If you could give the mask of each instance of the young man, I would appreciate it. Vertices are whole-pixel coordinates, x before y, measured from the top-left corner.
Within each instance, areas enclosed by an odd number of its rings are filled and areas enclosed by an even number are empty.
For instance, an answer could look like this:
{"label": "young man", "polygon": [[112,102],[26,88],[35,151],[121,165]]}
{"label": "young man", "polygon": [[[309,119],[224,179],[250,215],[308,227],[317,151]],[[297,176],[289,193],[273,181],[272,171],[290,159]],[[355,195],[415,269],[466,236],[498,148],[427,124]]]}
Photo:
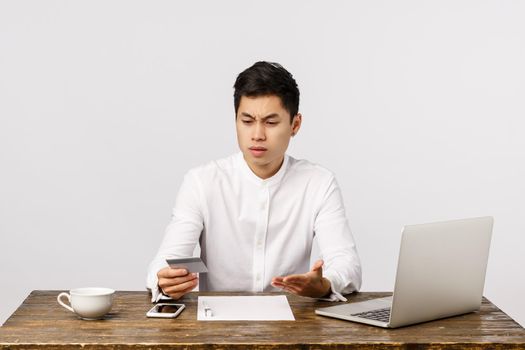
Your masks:
{"label": "young man", "polygon": [[[291,138],[298,133],[303,118],[299,112],[299,91],[293,76],[277,63],[258,62],[238,75],[234,88],[234,100],[237,136],[240,152],[224,159],[217,160],[191,170],[186,174],[175,204],[172,219],[166,230],[164,239],[156,256],[149,266],[147,286],[152,292],[152,301],[158,301],[162,294],[178,299],[199,285],[200,290],[225,291],[251,291],[256,292],[284,290],[297,295],[334,300],[347,300],[341,295],[358,290],[361,284],[361,268],[353,238],[348,226],[340,190],[333,174],[320,166],[307,161],[294,159],[285,153]],[[201,247],[201,256],[208,268],[208,273],[199,276],[182,269],[173,269],[167,266],[166,258],[190,257],[199,242]],[[314,235],[317,240],[323,260],[318,260],[310,269],[309,262]]]}

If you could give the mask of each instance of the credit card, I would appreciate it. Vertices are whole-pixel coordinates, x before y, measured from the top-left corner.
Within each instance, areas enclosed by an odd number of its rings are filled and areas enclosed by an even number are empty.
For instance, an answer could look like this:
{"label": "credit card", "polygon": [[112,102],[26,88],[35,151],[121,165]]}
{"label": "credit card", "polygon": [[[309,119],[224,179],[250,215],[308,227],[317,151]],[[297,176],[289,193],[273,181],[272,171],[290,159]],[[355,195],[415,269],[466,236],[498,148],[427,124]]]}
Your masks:
{"label": "credit card", "polygon": [[180,269],[187,269],[189,273],[204,273],[208,271],[206,266],[200,257],[192,257],[188,258],[175,258],[177,259],[171,258],[166,260],[168,264],[171,268]]}

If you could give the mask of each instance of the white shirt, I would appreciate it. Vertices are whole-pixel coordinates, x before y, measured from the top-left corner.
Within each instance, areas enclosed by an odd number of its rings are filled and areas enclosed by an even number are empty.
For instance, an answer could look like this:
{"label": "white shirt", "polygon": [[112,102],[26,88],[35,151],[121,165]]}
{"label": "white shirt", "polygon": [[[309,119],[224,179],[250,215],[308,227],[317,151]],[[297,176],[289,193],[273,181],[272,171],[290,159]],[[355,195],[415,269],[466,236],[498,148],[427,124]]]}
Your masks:
{"label": "white shirt", "polygon": [[313,239],[316,237],[322,259],[324,259],[323,276],[330,280],[332,292],[331,300],[346,300],[341,294],[357,291],[361,284],[361,267],[353,237],[350,231],[340,190],[333,174],[325,168],[304,160],[298,160],[286,155],[279,171],[271,177],[263,180],[253,173],[240,152],[226,158],[220,159],[190,170],[186,175],[177,197],[172,217],[158,252],[148,269],[147,286],[152,292],[152,301],[158,301],[161,295],[158,286],[157,272],[167,266],[166,258],[191,257],[198,242],[201,247],[201,256],[209,272],[199,276],[199,290],[218,291],[249,291],[256,292],[279,291],[270,284],[273,277],[310,272],[310,257]]}

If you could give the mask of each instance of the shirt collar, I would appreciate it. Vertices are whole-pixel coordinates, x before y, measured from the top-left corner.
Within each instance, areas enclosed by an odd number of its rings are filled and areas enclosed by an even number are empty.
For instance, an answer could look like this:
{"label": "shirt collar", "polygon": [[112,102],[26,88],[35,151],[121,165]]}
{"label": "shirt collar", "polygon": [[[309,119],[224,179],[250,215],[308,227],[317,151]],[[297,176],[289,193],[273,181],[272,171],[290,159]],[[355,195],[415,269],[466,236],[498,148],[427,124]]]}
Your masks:
{"label": "shirt collar", "polygon": [[287,169],[289,162],[289,156],[285,153],[283,162],[277,173],[270,177],[266,179],[262,179],[255,174],[250,168],[246,162],[241,151],[237,155],[237,159],[239,164],[242,171],[250,180],[258,185],[263,186],[270,186],[279,183],[282,179]]}

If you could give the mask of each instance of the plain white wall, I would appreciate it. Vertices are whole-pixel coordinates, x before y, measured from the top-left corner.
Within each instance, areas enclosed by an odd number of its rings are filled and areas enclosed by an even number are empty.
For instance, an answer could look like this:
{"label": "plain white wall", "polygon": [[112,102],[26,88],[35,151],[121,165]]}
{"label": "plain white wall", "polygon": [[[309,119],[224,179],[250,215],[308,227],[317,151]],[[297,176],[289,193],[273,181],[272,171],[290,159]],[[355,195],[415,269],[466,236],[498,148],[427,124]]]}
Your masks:
{"label": "plain white wall", "polygon": [[190,167],[236,152],[232,93],[236,74],[260,59],[280,62],[294,74],[300,86],[303,127],[288,151],[291,155],[319,163],[336,172],[363,264],[365,291],[392,290],[402,225],[471,216],[494,215],[495,225],[485,290],[485,296],[523,325],[525,321],[524,243],[525,153],[524,123],[525,107],[525,2],[519,1],[257,1],[0,1],[0,323],[6,320],[32,289],[64,289],[95,285],[124,290],[143,290],[147,265],[159,246],[183,175]]}

